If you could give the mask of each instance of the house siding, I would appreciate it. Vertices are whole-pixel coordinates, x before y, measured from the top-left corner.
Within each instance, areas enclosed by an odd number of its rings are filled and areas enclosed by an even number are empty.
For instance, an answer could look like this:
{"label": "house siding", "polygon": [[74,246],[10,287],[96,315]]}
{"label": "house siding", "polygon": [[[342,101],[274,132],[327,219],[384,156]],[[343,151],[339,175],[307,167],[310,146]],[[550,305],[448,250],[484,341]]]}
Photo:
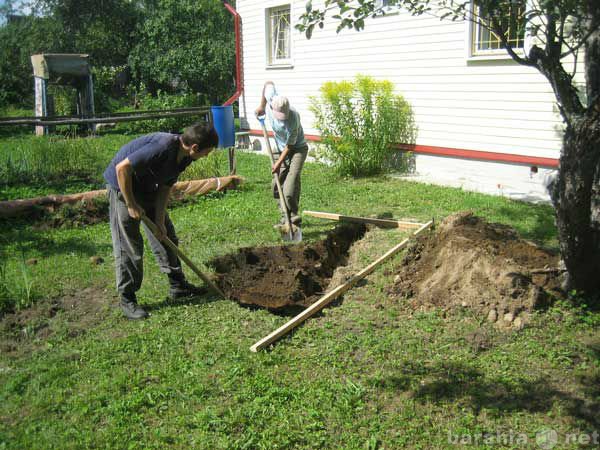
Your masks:
{"label": "house siding", "polygon": [[[533,68],[521,66],[507,58],[494,60],[476,60],[468,58],[467,24],[463,22],[442,21],[432,16],[413,17],[404,12],[367,20],[365,29],[360,32],[345,30],[337,34],[335,20],[329,19],[323,29],[315,29],[311,41],[296,30],[292,30],[292,53],[293,67],[282,69],[268,68],[266,62],[265,9],[284,4],[291,4],[292,23],[296,24],[305,7],[305,1],[282,2],[247,0],[238,0],[237,9],[242,18],[245,91],[240,103],[240,117],[247,119],[250,129],[260,129],[253,112],[259,102],[264,80],[273,80],[280,92],[288,96],[300,113],[306,134],[318,134],[309,107],[309,96],[318,95],[320,86],[326,81],[349,79],[362,74],[392,81],[398,92],[412,104],[419,132],[416,144],[558,159],[563,125],[555,104],[555,97],[547,80]],[[439,166],[448,167],[453,164],[446,158],[437,158],[440,164],[435,164],[431,156],[424,158],[417,156],[417,172],[434,176]],[[528,177],[524,183],[543,184],[543,177]],[[493,173],[495,163],[487,162],[483,173]],[[324,2],[313,2],[315,8],[322,7]],[[514,172],[519,178],[524,171],[520,168]],[[459,172],[463,162],[455,161]],[[482,174],[478,163],[476,173]]]}

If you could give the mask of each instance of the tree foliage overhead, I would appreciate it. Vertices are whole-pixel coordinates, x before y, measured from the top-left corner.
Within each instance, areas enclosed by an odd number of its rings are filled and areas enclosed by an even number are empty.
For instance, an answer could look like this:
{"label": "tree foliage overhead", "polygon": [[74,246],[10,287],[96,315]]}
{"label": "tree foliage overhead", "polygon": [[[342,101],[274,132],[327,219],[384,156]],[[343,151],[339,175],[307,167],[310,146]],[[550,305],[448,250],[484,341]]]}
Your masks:
{"label": "tree foliage overhead", "polygon": [[139,79],[144,81],[151,87],[171,88],[175,86],[189,87],[194,91],[206,95],[214,102],[222,100],[232,91],[234,66],[235,61],[233,23],[232,18],[220,1],[210,0],[147,0],[144,6],[143,19],[139,21],[134,38],[136,43],[129,58],[132,69]]}
{"label": "tree foliage overhead", "polygon": [[[516,63],[534,68],[544,75],[551,85],[565,125],[558,177],[552,188],[551,197],[555,207],[561,254],[568,271],[563,287],[595,295],[600,292],[600,278],[598,274],[600,263],[600,2],[596,0],[391,0],[387,3],[416,15],[431,14],[447,20],[468,20],[487,28],[501,40],[502,46]],[[377,7],[374,0],[347,1],[343,0],[325,0],[324,7],[315,9],[310,1],[306,3],[306,9],[296,27],[310,38],[316,26],[322,28],[328,17],[337,22],[337,31],[348,29],[362,30],[366,25],[365,19],[386,13],[382,7]],[[504,20],[507,9],[520,4],[524,12],[519,18],[520,25],[531,39],[531,45],[522,52],[513,48],[508,38],[510,25]],[[584,54],[585,80],[585,95],[581,96],[574,81],[575,71],[580,53]]]}
{"label": "tree foliage overhead", "polygon": [[30,58],[32,54],[44,52],[51,52],[61,47],[61,28],[57,22],[49,18],[22,17],[17,19],[10,19],[5,25],[0,27],[0,106],[8,104],[18,103],[33,96],[33,79],[31,62]]}
{"label": "tree foliage overhead", "polygon": [[233,90],[234,54],[234,38],[232,17],[218,0],[30,0],[18,3],[21,7],[26,6],[27,13],[14,10],[13,2],[6,2],[0,11],[0,105],[27,100],[31,102],[33,94],[33,85],[30,55],[37,53],[89,53],[92,67],[99,68],[132,67],[132,82],[146,86],[154,93],[160,90],[169,92],[194,91],[216,102],[226,99]]}
{"label": "tree foliage overhead", "polygon": [[69,53],[86,53],[91,56],[93,64],[105,66],[121,65],[126,62],[133,42],[132,37],[136,26],[141,17],[137,2],[121,0],[35,0],[35,10],[41,12],[44,17],[50,17],[61,26],[61,51]]}

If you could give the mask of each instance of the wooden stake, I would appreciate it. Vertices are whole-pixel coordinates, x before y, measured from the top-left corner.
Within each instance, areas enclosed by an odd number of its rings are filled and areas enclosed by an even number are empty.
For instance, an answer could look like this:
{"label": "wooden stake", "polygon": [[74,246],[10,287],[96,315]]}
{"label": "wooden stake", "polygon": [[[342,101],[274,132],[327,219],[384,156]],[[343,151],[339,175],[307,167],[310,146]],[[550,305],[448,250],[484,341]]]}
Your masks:
{"label": "wooden stake", "polygon": [[[177,245],[172,242],[169,238],[165,236],[164,240],[161,242],[176,252],[180,259],[186,263],[214,292],[220,295],[223,299],[227,299],[226,295],[207,277],[204,273],[200,271],[190,259],[179,249]],[[145,224],[155,236],[158,234],[158,228],[147,216],[143,215],[142,220]]]}
{"label": "wooden stake", "polygon": [[[263,349],[289,332],[337,298],[349,290],[360,280],[364,278],[376,269],[380,265],[402,250],[409,242],[410,239],[409,237],[391,249],[377,260],[372,263],[344,283],[323,296],[315,303],[298,315],[267,336],[255,343],[250,349],[253,352]],[[430,221],[425,224],[421,225],[419,229],[414,232],[412,236],[415,237],[431,227],[434,221]]]}
{"label": "wooden stake", "polygon": [[404,230],[410,230],[421,227],[424,224],[388,219],[384,219],[368,218],[348,216],[337,214],[323,212],[309,211],[303,211],[304,215],[325,219],[358,223],[367,223],[376,225],[385,228],[396,228]]}

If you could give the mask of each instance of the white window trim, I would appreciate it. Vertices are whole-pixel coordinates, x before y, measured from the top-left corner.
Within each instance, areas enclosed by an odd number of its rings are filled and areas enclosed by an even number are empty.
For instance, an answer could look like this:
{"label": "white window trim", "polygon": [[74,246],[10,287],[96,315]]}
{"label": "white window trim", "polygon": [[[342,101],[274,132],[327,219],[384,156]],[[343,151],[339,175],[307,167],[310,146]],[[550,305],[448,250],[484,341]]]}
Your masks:
{"label": "white window trim", "polygon": [[287,69],[295,67],[293,57],[271,61],[271,43],[272,39],[270,14],[271,10],[278,8],[289,7],[290,13],[290,25],[289,36],[290,40],[289,44],[290,48],[290,55],[293,55],[292,22],[291,18],[292,12],[292,6],[291,1],[287,3],[279,3],[267,4],[264,10],[265,30],[265,49],[266,69],[270,70],[273,69]]}
{"label": "white window trim", "polygon": [[[474,29],[477,24],[470,20],[466,20],[466,25],[465,30],[466,36],[465,40],[467,44],[466,49],[466,57],[467,61],[482,61],[505,60],[512,60],[512,58],[505,49],[496,49],[483,52],[473,52],[474,44],[473,39],[474,33]],[[524,48],[514,48],[515,53],[520,56],[524,56],[531,47],[531,34],[526,29],[524,40]],[[472,15],[474,5],[472,0],[468,6],[469,10],[467,14]],[[528,0],[526,5],[530,5]]]}

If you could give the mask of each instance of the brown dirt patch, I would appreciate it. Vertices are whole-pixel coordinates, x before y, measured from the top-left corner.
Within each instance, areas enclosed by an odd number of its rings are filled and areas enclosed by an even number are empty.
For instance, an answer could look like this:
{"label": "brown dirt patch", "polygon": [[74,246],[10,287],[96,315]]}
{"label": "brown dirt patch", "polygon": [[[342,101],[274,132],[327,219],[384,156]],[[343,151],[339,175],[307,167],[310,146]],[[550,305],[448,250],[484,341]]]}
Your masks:
{"label": "brown dirt patch", "polygon": [[30,307],[14,313],[6,314],[0,321],[0,351],[10,355],[22,354],[43,347],[48,340],[55,338],[72,338],[80,335],[106,318],[110,309],[110,295],[103,289],[91,287],[59,298],[41,300]]}
{"label": "brown dirt patch", "polygon": [[551,298],[559,294],[560,283],[556,272],[540,273],[540,269],[553,269],[558,267],[559,259],[557,255],[519,238],[515,230],[506,225],[489,223],[468,211],[447,217],[440,225],[436,232],[421,236],[408,250],[390,291],[393,295],[409,298],[411,307],[415,309],[425,309],[429,307],[440,307],[447,310],[455,308],[470,308],[483,319],[506,326],[520,328],[526,319],[528,312],[547,305]]}
{"label": "brown dirt patch", "polygon": [[336,268],[346,264],[349,250],[353,242],[361,238],[366,233],[366,226],[358,224],[342,224],[330,233],[325,240],[312,244],[300,244],[275,247],[243,248],[236,253],[217,258],[208,263],[216,270],[216,282],[228,297],[244,305],[254,305],[272,310],[291,309],[310,306],[325,292]]}

